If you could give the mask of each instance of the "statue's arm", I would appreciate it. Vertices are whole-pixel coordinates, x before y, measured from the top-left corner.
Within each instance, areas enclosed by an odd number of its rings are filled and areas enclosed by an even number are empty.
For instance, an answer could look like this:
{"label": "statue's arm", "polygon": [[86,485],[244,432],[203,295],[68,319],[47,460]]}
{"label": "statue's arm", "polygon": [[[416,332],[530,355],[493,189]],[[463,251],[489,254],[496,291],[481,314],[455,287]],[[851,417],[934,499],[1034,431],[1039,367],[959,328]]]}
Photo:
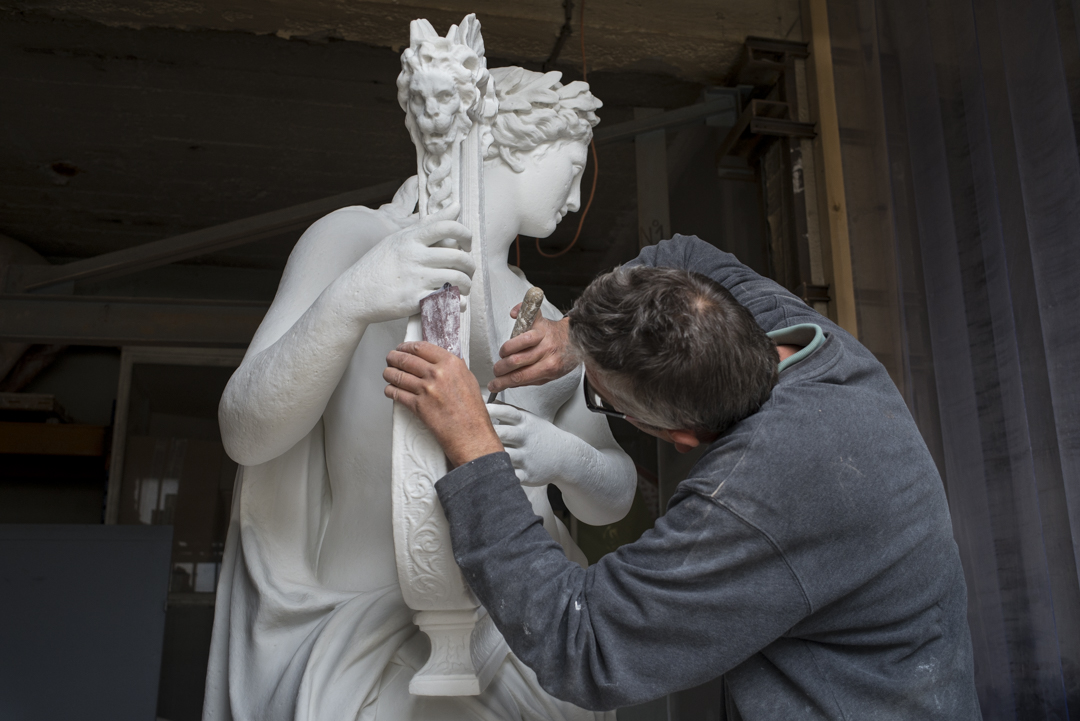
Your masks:
{"label": "statue's arm", "polygon": [[604,418],[588,411],[585,405],[579,385],[550,422],[530,413],[505,405],[489,405],[487,410],[496,424],[495,429],[509,456],[523,485],[538,486],[553,482],[561,490],[564,502],[576,518],[591,525],[602,525],[620,520],[629,511],[636,488],[636,472],[633,462],[616,443]]}
{"label": "statue's arm", "polygon": [[556,414],[554,425],[575,440],[574,453],[579,463],[576,471],[569,474],[559,486],[568,509],[580,520],[593,525],[601,525],[621,520],[629,511],[637,488],[637,475],[634,463],[616,442],[605,417],[588,411],[585,402],[580,380],[574,392]]}
{"label": "statue's arm", "polygon": [[356,274],[355,263],[380,238],[366,237],[382,231],[382,224],[366,209],[342,209],[319,220],[303,234],[290,256],[273,302],[256,333],[241,364],[228,383],[219,406],[219,421],[226,452],[240,464],[253,465],[268,461],[289,449],[313,428],[344,371],[367,326],[361,302],[350,282]]}
{"label": "statue's arm", "polygon": [[470,236],[466,228],[441,216],[402,230],[374,211],[350,207],[325,216],[305,232],[289,259],[276,296],[241,364],[229,381],[219,406],[219,420],[226,452],[240,464],[252,465],[268,461],[287,451],[316,425],[369,324],[413,315],[417,311],[420,298],[449,281],[468,293],[473,264],[466,251],[430,245],[447,237],[467,246]]}

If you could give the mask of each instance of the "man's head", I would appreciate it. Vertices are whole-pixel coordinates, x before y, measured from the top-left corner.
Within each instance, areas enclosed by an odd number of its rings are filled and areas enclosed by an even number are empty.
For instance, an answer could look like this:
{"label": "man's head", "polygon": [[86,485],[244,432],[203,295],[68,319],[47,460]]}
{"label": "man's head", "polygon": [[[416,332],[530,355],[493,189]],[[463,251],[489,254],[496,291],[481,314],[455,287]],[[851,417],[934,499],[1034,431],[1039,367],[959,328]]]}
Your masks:
{"label": "man's head", "polygon": [[723,286],[703,275],[675,268],[620,267],[595,279],[570,310],[570,341],[610,403],[639,423],[656,429],[688,431],[700,439],[710,438],[757,411],[768,398],[778,378],[778,354],[774,343]]}

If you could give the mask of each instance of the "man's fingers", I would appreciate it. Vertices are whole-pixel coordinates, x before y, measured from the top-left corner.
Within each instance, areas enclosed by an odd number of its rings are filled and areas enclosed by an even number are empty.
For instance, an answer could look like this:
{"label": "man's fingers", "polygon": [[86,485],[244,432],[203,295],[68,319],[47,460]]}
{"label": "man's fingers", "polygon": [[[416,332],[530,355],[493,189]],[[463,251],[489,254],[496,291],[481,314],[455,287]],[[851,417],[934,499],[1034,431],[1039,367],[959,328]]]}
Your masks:
{"label": "man's fingers", "polygon": [[510,314],[511,318],[516,319],[518,316],[522,304],[520,302],[510,310]]}
{"label": "man's fingers", "polygon": [[526,349],[526,351],[504,357],[494,366],[493,370],[496,377],[502,376],[524,367],[535,364],[543,359],[546,354],[540,349],[534,347]]}
{"label": "man's fingers", "polygon": [[551,321],[538,314],[531,329],[504,343],[500,349],[500,356],[504,358],[509,355],[523,351],[530,347],[540,345],[549,335],[559,330],[556,322]]}
{"label": "man's fingers", "polygon": [[505,359],[514,354],[520,353],[536,346],[543,340],[544,336],[543,332],[538,329],[533,329],[507,341],[499,349],[500,357]]}
{"label": "man's fingers", "polygon": [[[487,385],[490,392],[500,392],[505,389],[525,386],[542,385],[558,378],[562,375],[558,370],[554,360],[549,356],[540,353],[540,359],[534,363],[523,363],[519,368],[511,370],[510,361],[519,356],[514,356],[510,359],[505,359],[495,366],[496,377]],[[500,368],[500,364],[508,364]]]}
{"label": "man's fingers", "polygon": [[434,367],[432,363],[414,354],[397,350],[389,352],[386,360],[388,368],[383,373],[383,378],[388,382],[401,387],[402,374],[413,379],[416,383],[410,383],[408,387],[415,392],[421,388],[423,381],[431,377]]}
{"label": "man's fingers", "polygon": [[402,343],[387,356],[387,363],[396,367],[404,367],[391,362],[391,358],[405,362],[400,356],[404,355],[421,359],[431,365],[453,359],[460,360],[448,351],[437,345],[424,341],[408,341]]}
{"label": "man's fingers", "polygon": [[389,367],[384,370],[382,375],[384,380],[391,385],[409,393],[416,395],[420,394],[424,390],[425,380],[401,368],[395,367]]}
{"label": "man's fingers", "polygon": [[384,395],[392,400],[396,403],[400,403],[414,413],[416,413],[418,405],[418,396],[403,390],[393,385],[389,385],[384,388]]}

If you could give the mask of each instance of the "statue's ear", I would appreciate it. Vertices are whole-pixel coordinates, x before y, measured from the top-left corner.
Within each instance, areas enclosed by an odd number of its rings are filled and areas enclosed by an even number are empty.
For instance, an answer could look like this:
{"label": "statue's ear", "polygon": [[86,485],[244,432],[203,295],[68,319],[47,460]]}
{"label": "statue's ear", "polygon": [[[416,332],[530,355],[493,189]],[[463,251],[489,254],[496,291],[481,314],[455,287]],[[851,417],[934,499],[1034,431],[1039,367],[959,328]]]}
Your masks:
{"label": "statue's ear", "polygon": [[516,173],[523,173],[525,166],[520,157],[518,151],[505,147],[498,147],[499,157]]}

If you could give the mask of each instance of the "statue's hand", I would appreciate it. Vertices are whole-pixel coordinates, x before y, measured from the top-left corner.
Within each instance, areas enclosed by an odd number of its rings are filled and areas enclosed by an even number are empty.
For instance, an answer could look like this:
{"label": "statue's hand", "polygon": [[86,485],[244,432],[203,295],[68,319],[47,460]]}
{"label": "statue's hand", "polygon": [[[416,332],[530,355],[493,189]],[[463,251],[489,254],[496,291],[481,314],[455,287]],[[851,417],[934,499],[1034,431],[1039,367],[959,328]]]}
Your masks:
{"label": "statue's hand", "polygon": [[469,253],[473,236],[470,230],[454,220],[459,208],[455,205],[388,236],[370,250],[345,273],[341,280],[354,301],[357,315],[369,323],[386,321],[418,314],[420,299],[449,283],[459,288],[462,296],[469,295],[475,265]]}
{"label": "statue's hand", "polygon": [[510,457],[521,484],[528,486],[540,486],[550,483],[557,483],[567,478],[574,464],[574,458],[579,455],[575,449],[579,445],[578,439],[536,415],[509,405],[493,403],[486,406],[499,438]]}

